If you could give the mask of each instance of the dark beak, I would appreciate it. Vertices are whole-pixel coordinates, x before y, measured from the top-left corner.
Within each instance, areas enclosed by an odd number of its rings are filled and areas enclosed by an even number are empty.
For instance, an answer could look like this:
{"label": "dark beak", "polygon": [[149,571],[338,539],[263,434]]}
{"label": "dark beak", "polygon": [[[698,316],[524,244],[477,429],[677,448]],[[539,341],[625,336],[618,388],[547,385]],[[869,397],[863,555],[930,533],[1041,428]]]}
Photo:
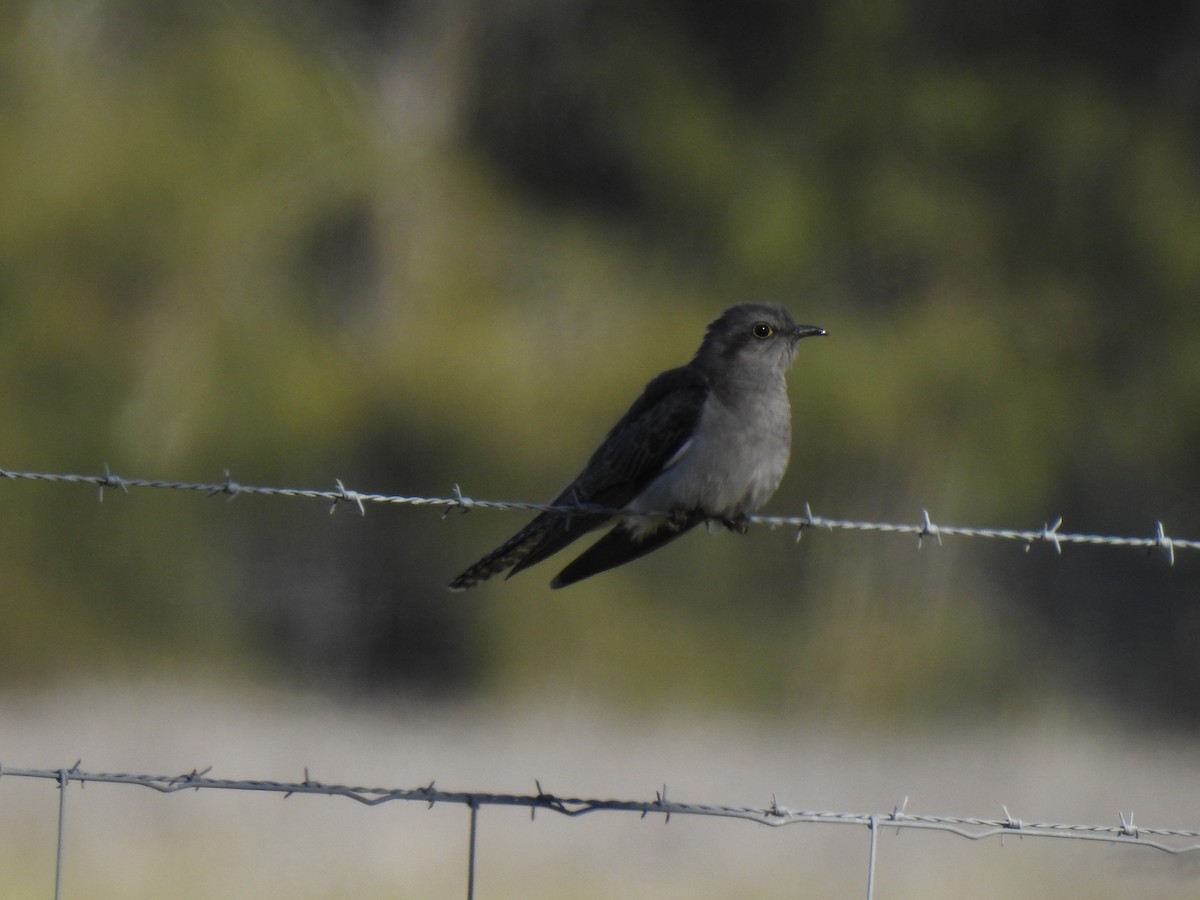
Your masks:
{"label": "dark beak", "polygon": [[796,325],[793,331],[793,335],[796,340],[806,337],[817,336],[822,336],[826,335],[826,331],[822,328],[816,326],[804,325]]}

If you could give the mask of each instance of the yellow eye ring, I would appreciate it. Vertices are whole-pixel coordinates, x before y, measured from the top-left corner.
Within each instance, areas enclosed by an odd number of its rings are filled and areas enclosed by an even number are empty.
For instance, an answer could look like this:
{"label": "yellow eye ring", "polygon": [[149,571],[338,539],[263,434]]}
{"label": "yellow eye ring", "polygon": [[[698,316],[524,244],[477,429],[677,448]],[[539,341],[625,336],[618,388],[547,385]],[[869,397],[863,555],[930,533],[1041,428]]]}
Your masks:
{"label": "yellow eye ring", "polygon": [[753,325],[752,330],[753,335],[759,339],[766,339],[772,336],[774,330],[771,325],[765,322],[759,322]]}

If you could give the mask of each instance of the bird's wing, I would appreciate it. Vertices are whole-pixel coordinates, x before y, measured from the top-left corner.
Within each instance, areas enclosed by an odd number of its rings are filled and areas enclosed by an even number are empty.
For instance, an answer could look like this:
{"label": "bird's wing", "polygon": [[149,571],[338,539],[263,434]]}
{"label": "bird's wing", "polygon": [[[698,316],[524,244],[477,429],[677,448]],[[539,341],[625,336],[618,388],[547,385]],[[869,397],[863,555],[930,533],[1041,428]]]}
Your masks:
{"label": "bird's wing", "polygon": [[[693,367],[685,366],[662,373],[650,382],[637,400],[609,432],[580,474],[555,498],[551,505],[593,505],[609,509],[621,509],[677,458],[681,448],[693,434],[709,389],[706,377]],[[607,513],[586,513],[570,514],[543,512],[503,545],[464,572],[450,585],[454,589],[464,589],[509,568],[508,577],[546,558],[588,532],[602,526],[611,516]]]}
{"label": "bird's wing", "polygon": [[667,468],[677,462],[695,432],[709,389],[707,378],[693,367],[685,366],[662,373],[648,384],[639,398],[610,431],[580,474],[560,495],[554,503],[594,504],[616,509],[621,508],[640,493]]}

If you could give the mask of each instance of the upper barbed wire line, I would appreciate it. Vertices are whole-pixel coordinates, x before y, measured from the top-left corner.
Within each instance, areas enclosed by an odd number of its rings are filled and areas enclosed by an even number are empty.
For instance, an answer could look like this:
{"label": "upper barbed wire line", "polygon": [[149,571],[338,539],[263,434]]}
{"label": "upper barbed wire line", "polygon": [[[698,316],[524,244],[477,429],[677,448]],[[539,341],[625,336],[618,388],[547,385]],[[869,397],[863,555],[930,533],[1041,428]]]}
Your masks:
{"label": "upper barbed wire line", "polygon": [[228,477],[221,483],[188,482],[124,477],[111,472],[101,475],[26,472],[0,469],[0,478],[65,483],[88,484],[103,490],[109,488],[127,491],[131,488],[163,489],[203,493],[207,495],[224,495],[231,499],[241,495],[281,496],[296,498],[325,500],[335,503],[352,503],[361,506],[368,503],[421,506],[438,506],[450,509],[478,509],[545,511],[599,511],[594,507],[559,507],[531,502],[478,500],[464,496],[456,488],[455,496],[446,498],[368,493],[348,489],[337,479],[335,489],[307,489],[243,484]]}
{"label": "upper barbed wire line", "polygon": [[[330,513],[346,502],[353,505],[363,514],[367,503],[378,504],[441,507],[447,514],[455,510],[467,512],[473,509],[544,512],[624,514],[620,511],[595,505],[556,505],[543,503],[478,499],[467,496],[455,484],[452,497],[412,496],[362,492],[346,488],[340,480],[335,480],[335,489],[313,489],[249,485],[235,481],[227,471],[225,481],[217,483],[191,482],[124,477],[109,471],[102,475],[27,472],[0,469],[0,478],[93,485],[99,490],[102,501],[104,489],[117,489],[127,492],[132,488],[177,490],[224,496],[231,500],[242,494],[324,500],[330,503]],[[1061,518],[1038,529],[1019,529],[945,525],[934,523],[924,509],[920,523],[893,523],[836,519],[815,515],[807,504],[803,515],[748,515],[747,522],[775,528],[784,527],[796,529],[798,539],[807,530],[816,529],[908,534],[916,537],[919,547],[926,537],[940,542],[943,536],[997,539],[1024,543],[1027,549],[1039,543],[1049,544],[1060,554],[1063,544],[1101,545],[1161,550],[1172,565],[1176,550],[1200,550],[1200,540],[1167,537],[1162,522],[1156,522],[1156,534],[1146,537],[1060,532]]]}

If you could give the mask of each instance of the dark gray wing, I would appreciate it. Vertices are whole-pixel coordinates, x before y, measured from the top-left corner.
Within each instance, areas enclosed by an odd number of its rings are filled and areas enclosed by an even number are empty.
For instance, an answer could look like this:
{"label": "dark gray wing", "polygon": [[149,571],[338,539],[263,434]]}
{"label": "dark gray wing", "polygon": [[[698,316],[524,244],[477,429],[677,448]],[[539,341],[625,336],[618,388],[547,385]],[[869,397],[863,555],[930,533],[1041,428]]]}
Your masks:
{"label": "dark gray wing", "polygon": [[[665,372],[651,381],[638,399],[609,432],[582,471],[553,501],[551,505],[594,505],[609,509],[620,509],[641,492],[658,475],[695,430],[710,385],[704,375],[690,365]],[[610,513],[565,513],[543,512],[504,544],[459,575],[449,586],[455,590],[466,589],[508,568],[510,576],[546,558],[611,519]]]}

